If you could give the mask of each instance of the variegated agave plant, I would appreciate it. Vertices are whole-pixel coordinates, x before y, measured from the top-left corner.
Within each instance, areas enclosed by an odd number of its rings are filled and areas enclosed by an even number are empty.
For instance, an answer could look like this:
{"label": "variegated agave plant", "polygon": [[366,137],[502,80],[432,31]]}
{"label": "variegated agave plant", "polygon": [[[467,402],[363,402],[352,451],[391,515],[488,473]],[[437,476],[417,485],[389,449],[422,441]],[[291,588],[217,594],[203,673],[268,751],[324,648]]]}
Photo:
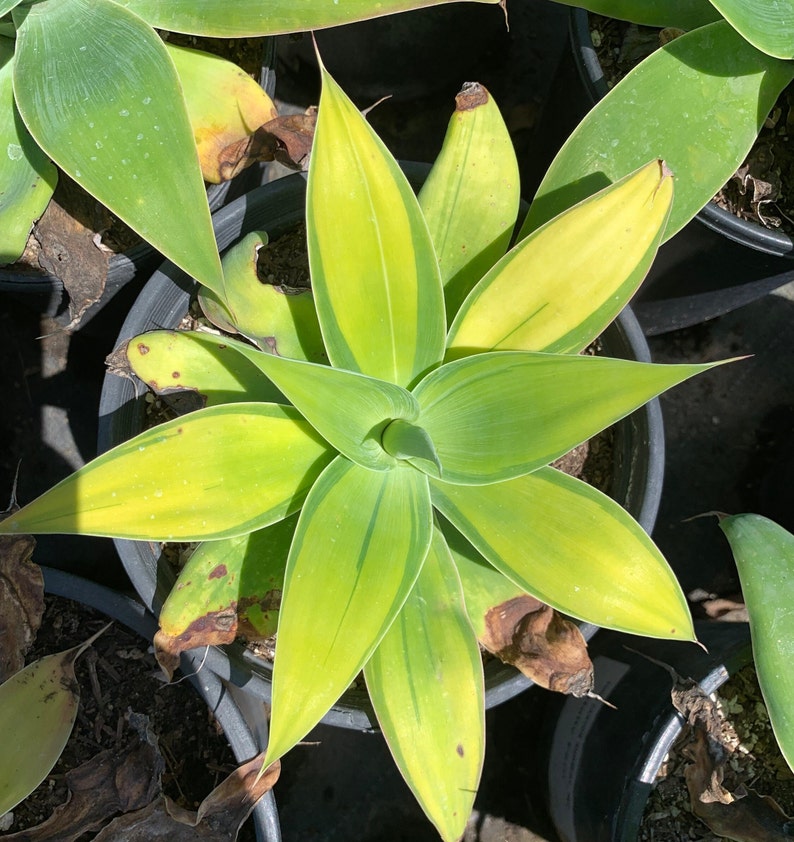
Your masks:
{"label": "variegated agave plant", "polygon": [[404,777],[445,840],[462,835],[477,788],[484,753],[483,668],[477,642],[483,607],[527,593],[576,618],[638,634],[692,640],[693,631],[684,596],[664,559],[640,526],[615,502],[586,484],[548,467],[553,460],[706,365],[666,366],[578,355],[623,308],[651,264],[672,203],[672,177],[658,160],[567,211],[505,253],[520,201],[516,161],[498,110],[483,87],[469,86],[461,95],[439,158],[417,199],[394,159],[326,71],[309,176],[306,221],[314,306],[298,318],[300,329],[283,329],[274,355],[265,303],[272,291],[256,281],[252,266],[260,236],[247,237],[224,261],[226,283],[201,292],[206,310],[217,323],[236,327],[251,343],[199,332],[154,332],[130,341],[128,355],[145,381],[173,376],[196,385],[211,405],[142,433],[103,455],[0,524],[1,532],[72,532],[167,541],[201,541],[161,615],[164,637],[178,636],[210,608],[240,602],[268,580],[283,588],[273,680],[269,763],[279,759],[320,720],[362,669],[378,720]]}

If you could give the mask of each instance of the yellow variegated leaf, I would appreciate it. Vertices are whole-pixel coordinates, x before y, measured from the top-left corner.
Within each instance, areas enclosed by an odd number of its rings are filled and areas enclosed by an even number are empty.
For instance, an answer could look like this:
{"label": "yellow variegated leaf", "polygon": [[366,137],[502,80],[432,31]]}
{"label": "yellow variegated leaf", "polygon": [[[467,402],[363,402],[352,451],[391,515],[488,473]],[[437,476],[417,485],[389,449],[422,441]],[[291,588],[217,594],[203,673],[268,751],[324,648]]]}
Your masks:
{"label": "yellow variegated leaf", "polygon": [[673,179],[661,161],[655,161],[563,213],[519,243],[480,282],[463,305],[449,332],[447,359],[452,359],[478,352],[494,350],[528,350],[576,354],[597,337],[629,301],[650,268],[666,224],[672,202]]}
{"label": "yellow variegated leaf", "polygon": [[599,357],[504,351],[478,354],[449,363],[430,373],[413,391],[422,409],[416,423],[425,430],[432,441],[442,468],[441,479],[451,483],[475,484],[490,483],[515,477],[546,465],[667,389],[713,366],[709,365],[659,365]]}
{"label": "yellow variegated leaf", "polygon": [[75,533],[150,540],[197,540],[241,535],[281,519],[298,510],[310,486],[334,454],[292,407],[261,403],[239,403],[202,409],[144,432],[100,456],[0,523],[0,533]]}
{"label": "yellow variegated leaf", "polygon": [[287,402],[283,395],[258,367],[251,363],[245,355],[237,350],[243,343],[204,332],[192,331],[159,330],[136,336],[128,342],[125,353],[131,368],[155,393],[167,395],[175,390],[193,390],[209,406],[233,402],[254,401],[281,403]]}
{"label": "yellow variegated leaf", "polygon": [[447,318],[451,321],[467,294],[506,250],[515,224],[520,198],[520,178],[512,141],[498,107],[486,89],[478,83],[467,83],[456,98],[456,109],[450,121],[441,151],[419,194],[419,201],[433,240],[441,269]]}
{"label": "yellow variegated leaf", "polygon": [[605,627],[647,636],[693,640],[694,634],[686,598],[666,561],[639,524],[615,502],[587,484],[551,468],[542,468],[531,474],[505,482],[479,486],[457,486],[431,480],[432,502],[495,568],[538,599],[571,616]]}
{"label": "yellow variegated leaf", "polygon": [[219,183],[234,177],[239,156],[239,144],[245,142],[260,126],[278,116],[275,105],[259,84],[234,63],[211,53],[170,44],[166,42],[165,46],[177,70],[197,148],[202,174],[206,182]]}
{"label": "yellow variegated leaf", "polygon": [[288,560],[274,667],[271,728],[265,765],[282,756],[318,722],[359,673],[399,611],[416,580],[429,547],[432,533],[432,511],[426,477],[409,467],[373,472],[338,456],[317,480],[304,503]]}
{"label": "yellow variegated leaf", "polygon": [[323,84],[307,191],[308,244],[313,290],[327,355],[334,366],[362,373],[406,387],[412,385],[422,374],[442,360],[446,329],[440,272],[429,233],[415,195],[400,168],[351,101],[323,69]]}
{"label": "yellow variegated leaf", "polygon": [[442,534],[436,528],[431,547],[414,588],[396,618],[365,667],[366,684],[379,723],[396,762],[413,793],[445,842],[454,842],[462,836],[473,807],[484,756],[484,687],[482,657],[464,606],[460,580]]}

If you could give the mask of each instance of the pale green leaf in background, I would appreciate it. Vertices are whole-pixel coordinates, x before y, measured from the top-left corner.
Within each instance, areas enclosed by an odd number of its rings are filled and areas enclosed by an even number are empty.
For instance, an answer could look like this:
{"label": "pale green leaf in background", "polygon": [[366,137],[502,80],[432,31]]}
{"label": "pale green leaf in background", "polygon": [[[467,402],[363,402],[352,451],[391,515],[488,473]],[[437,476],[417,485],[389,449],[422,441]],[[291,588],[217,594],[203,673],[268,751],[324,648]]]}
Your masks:
{"label": "pale green leaf in background", "polygon": [[[399,166],[355,106],[323,69],[323,86],[307,188],[308,247],[313,291],[325,346],[333,365],[407,387],[442,359],[446,330],[441,280],[433,245],[417,200]],[[344,236],[340,236],[340,225],[344,225]]]}
{"label": "pale green leaf in background", "polygon": [[461,583],[442,535],[436,528],[430,550],[414,588],[365,668],[366,685],[380,726],[396,762],[414,794],[445,842],[454,842],[462,836],[471,813],[480,778],[484,753],[484,687],[482,657],[462,599]]}
{"label": "pale green leaf in background", "polygon": [[692,640],[694,634],[686,598],[667,562],[639,524],[620,506],[595,488],[550,467],[507,482],[480,486],[456,486],[431,480],[432,502],[494,567],[534,597],[562,612],[600,626],[648,636]]}
{"label": "pale green leaf in background", "polygon": [[784,59],[794,59],[794,2],[790,0],[711,0],[712,4],[739,33],[758,49],[769,55]]}
{"label": "pale green leaf in background", "polygon": [[576,6],[601,15],[653,27],[676,27],[684,29],[691,29],[717,20],[721,17],[709,0],[555,0],[565,5]]}
{"label": "pale green leaf in background", "polygon": [[729,540],[737,566],[744,600],[748,611],[754,660],[758,679],[771,724],[782,753],[790,767],[794,770],[794,680],[792,670],[794,656],[794,536],[778,524],[762,516],[754,514],[741,514],[732,516],[720,516],[720,526]]}
{"label": "pale green leaf in background", "polygon": [[470,484],[490,483],[519,476],[552,461],[667,389],[713,366],[707,365],[660,365],[600,357],[503,351],[474,355],[446,364],[429,375],[413,390],[421,408],[417,424],[426,430],[434,444],[442,466],[442,479],[448,482]]}
{"label": "pale green leaf in background", "polygon": [[3,736],[3,757],[0,766],[0,816],[5,814],[28,796],[46,777],[60,756],[68,740],[78,713],[79,689],[75,679],[74,661],[104,630],[103,629],[82,644],[66,651],[43,657],[16,673],[0,685],[0,732]]}
{"label": "pale green leaf in background", "polygon": [[0,523],[0,534],[27,533],[73,533],[153,540],[196,540],[231,537],[261,528],[298,510],[309,488],[334,454],[292,407],[257,403],[235,403],[197,411],[146,431],[103,454]]}
{"label": "pale green leaf in background", "polygon": [[0,186],[0,264],[14,263],[24,251],[33,224],[43,213],[53,193],[57,180],[57,170],[35,142],[22,122],[14,102],[13,94],[14,40],[0,36]]}
{"label": "pale green leaf in background", "polygon": [[477,83],[468,83],[456,98],[456,109],[450,121],[441,151],[419,193],[419,202],[428,225],[441,269],[447,318],[451,321],[467,294],[495,262],[504,255],[514,228],[520,200],[520,178],[512,141],[498,107],[486,89]]}
{"label": "pale green leaf in background", "polygon": [[[129,341],[126,348],[126,356],[133,372],[157,394],[167,395],[172,391],[192,390],[209,406],[235,402],[262,402],[287,403],[286,399],[267,376],[239,350],[244,343],[206,332],[170,330],[155,330],[138,336]],[[246,343],[245,352],[255,352]]]}
{"label": "pale green leaf in background", "polygon": [[288,562],[278,629],[278,644],[274,663],[271,730],[265,765],[282,756],[320,720],[358,674],[393,621],[415,583],[432,539],[432,510],[426,476],[408,467],[376,472],[358,466],[339,456],[316,481],[303,506]]}
{"label": "pale green leaf in background", "polygon": [[447,359],[455,359],[473,353],[495,350],[522,350],[578,354],[608,326],[633,296],[651,265],[666,224],[672,200],[672,178],[662,162],[654,161],[560,215],[516,245],[479,283],[463,304],[449,332]]}
{"label": "pale green leaf in background", "polygon": [[181,268],[206,285],[222,292],[223,280],[195,144],[177,74],[161,40],[146,23],[111,0],[60,0],[17,7],[13,13],[18,30],[14,71],[14,95],[23,120],[38,144],[75,181]]}
{"label": "pale green leaf in background", "polygon": [[664,159],[676,177],[675,198],[664,238],[669,239],[700,211],[731,176],[748,153],[779,94],[794,77],[794,63],[768,57],[750,45],[723,20],[682,35],[651,54],[622,79],[583,119],[552,162],[531,206],[520,235],[524,236],[562,211],[655,158]]}
{"label": "pale green leaf in background", "polygon": [[[120,4],[133,10],[152,25],[167,30],[220,37],[249,37],[255,35],[279,34],[324,28],[407,10],[453,2],[455,0],[384,0],[378,3],[371,0],[346,0],[342,2],[329,2],[325,0],[269,0],[265,3],[248,0],[169,0],[168,4],[159,0],[120,0]],[[496,3],[500,0],[477,0],[481,2]]]}

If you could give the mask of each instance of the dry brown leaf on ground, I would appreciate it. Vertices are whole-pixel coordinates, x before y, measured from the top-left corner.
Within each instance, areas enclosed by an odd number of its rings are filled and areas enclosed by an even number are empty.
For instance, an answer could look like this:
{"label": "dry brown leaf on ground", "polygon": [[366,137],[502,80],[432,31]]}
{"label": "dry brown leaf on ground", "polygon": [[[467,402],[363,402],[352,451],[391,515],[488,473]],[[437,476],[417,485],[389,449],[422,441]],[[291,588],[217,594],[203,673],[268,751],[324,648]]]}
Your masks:
{"label": "dry brown leaf on ground", "polygon": [[593,686],[593,665],[587,653],[587,645],[577,625],[564,618],[553,609],[530,596],[521,596],[491,608],[485,618],[485,629],[480,642],[486,649],[506,663],[512,664],[539,686],[578,697],[590,694]]}
{"label": "dry brown leaf on ground", "polygon": [[237,769],[207,796],[196,813],[175,806],[169,799],[161,797],[139,811],[117,818],[95,837],[94,842],[194,842],[199,839],[208,842],[234,842],[242,825],[260,798],[273,787],[280,774],[280,763],[276,761],[262,773],[263,753]]}
{"label": "dry brown leaf on ground", "polygon": [[32,828],[4,836],[6,842],[73,842],[88,832],[99,830],[117,814],[140,810],[160,794],[160,781],[164,763],[158,749],[156,739],[148,730],[147,717],[132,713],[140,741],[119,750],[106,750],[64,775],[71,798],[56,809],[48,819]]}
{"label": "dry brown leaf on ground", "polygon": [[36,543],[29,535],[0,536],[0,639],[2,643],[0,650],[0,684],[24,666],[26,654],[34,642],[44,610],[44,588],[41,568],[30,560]]}

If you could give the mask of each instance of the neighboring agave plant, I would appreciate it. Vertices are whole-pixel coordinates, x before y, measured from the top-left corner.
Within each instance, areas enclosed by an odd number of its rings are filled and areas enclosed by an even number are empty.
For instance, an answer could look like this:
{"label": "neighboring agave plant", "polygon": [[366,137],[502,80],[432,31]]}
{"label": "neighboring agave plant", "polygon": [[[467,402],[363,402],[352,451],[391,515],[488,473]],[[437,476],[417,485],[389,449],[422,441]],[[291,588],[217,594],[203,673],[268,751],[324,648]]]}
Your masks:
{"label": "neighboring agave plant", "polygon": [[658,160],[562,214],[505,253],[519,209],[518,174],[510,140],[495,104],[482,86],[470,85],[461,94],[441,153],[417,199],[395,160],[325,70],[308,185],[306,223],[314,307],[276,314],[280,328],[270,322],[271,289],[257,281],[253,261],[265,237],[251,234],[225,256],[226,286],[202,290],[201,300],[213,321],[244,334],[250,342],[199,332],[156,331],[131,340],[127,354],[143,380],[190,384],[206,397],[208,406],[150,429],[98,458],[0,524],[0,532],[70,532],[165,541],[201,541],[161,614],[162,637],[172,640],[218,608],[255,603],[262,625],[267,613],[251,595],[283,588],[274,667],[268,764],[282,756],[320,720],[362,670],[379,723],[406,780],[445,841],[459,838],[471,813],[484,753],[484,686],[479,646],[484,606],[528,593],[572,617],[637,634],[691,640],[694,632],[684,596],[665,560],[641,527],[611,498],[549,466],[550,462],[707,365],[668,366],[580,355],[625,306],[653,260],[672,203],[672,177]]}

